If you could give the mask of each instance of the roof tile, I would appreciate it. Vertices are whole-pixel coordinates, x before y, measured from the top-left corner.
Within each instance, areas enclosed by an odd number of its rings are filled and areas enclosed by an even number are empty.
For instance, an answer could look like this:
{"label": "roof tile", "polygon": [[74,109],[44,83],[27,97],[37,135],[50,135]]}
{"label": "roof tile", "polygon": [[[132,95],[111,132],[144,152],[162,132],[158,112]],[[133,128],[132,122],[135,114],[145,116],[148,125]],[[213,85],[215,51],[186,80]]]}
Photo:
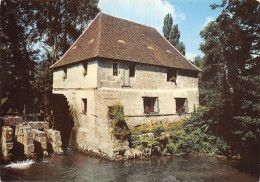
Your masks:
{"label": "roof tile", "polygon": [[154,28],[133,22],[126,20],[101,13],[100,12],[93,21],[78,39],[57,63],[50,67],[54,68],[81,61],[93,58],[98,57],[122,60],[125,61],[132,61],[140,63],[156,65],[177,68],[199,71],[201,71],[193,65],[183,56]]}

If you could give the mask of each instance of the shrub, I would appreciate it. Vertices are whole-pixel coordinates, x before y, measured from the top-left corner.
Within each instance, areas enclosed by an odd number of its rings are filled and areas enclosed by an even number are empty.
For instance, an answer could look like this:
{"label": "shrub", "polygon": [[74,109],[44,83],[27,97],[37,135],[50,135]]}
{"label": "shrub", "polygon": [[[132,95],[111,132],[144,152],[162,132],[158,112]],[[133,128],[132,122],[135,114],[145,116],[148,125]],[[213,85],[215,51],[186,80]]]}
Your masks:
{"label": "shrub", "polygon": [[[175,156],[181,156],[191,154],[200,154],[202,153],[208,155],[227,154],[230,148],[227,144],[222,138],[215,136],[212,130],[212,125],[214,124],[211,120],[206,118],[207,108],[205,107],[198,107],[196,112],[192,113],[190,117],[186,119],[182,122],[175,122],[171,124],[167,125],[156,125],[150,126],[149,131],[155,135],[152,137],[146,136],[137,138],[136,145],[142,150],[149,148],[152,150],[152,154],[161,155],[168,153],[170,153]],[[148,127],[139,127],[131,130],[132,134],[136,135],[145,133]]]}
{"label": "shrub", "polygon": [[223,154],[225,152],[229,149],[229,146],[225,143],[223,139],[218,137],[214,135],[211,129],[211,125],[213,124],[213,121],[205,117],[205,113],[207,112],[207,108],[205,107],[198,107],[196,112],[193,112],[190,117],[185,120],[184,121],[183,128],[183,132],[179,134],[174,134],[170,137],[177,139],[177,140],[178,141],[174,142],[176,150],[173,152],[177,152],[177,155],[197,154],[200,153],[211,155],[219,154]]}
{"label": "shrub", "polygon": [[110,120],[111,118],[113,130],[112,131],[114,135],[117,139],[124,140],[128,138],[130,134],[130,131],[125,121],[124,116],[124,106],[119,103],[117,103],[109,107],[108,110],[108,116]]}

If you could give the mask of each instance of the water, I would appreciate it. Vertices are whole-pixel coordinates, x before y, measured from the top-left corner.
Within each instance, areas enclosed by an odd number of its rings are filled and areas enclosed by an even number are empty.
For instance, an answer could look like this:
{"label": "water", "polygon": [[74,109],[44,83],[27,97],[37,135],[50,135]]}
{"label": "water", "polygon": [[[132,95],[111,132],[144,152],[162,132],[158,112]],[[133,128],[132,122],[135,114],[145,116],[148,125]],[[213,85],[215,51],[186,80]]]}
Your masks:
{"label": "water", "polygon": [[78,152],[71,152],[64,155],[55,155],[38,161],[28,160],[23,162],[13,163],[6,165],[1,165],[0,170],[1,168],[0,174],[2,181],[8,180],[15,181],[77,181],[84,181],[107,182],[113,181],[124,182],[131,182],[138,181],[142,182],[171,181],[175,182],[180,181],[187,181],[191,182],[195,181],[200,182],[252,182],[258,182],[258,179],[255,178],[234,168],[225,161],[213,158],[198,157],[178,158],[166,157],[162,158],[140,159],[124,161],[112,161]]}

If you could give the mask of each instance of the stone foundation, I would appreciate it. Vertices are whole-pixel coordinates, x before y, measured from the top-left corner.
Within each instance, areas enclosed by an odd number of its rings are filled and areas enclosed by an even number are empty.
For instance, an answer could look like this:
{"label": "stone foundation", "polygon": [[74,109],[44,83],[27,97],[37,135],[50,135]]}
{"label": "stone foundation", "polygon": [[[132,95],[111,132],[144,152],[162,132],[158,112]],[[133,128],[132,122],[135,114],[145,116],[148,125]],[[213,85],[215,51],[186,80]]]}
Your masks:
{"label": "stone foundation", "polygon": [[47,147],[47,143],[51,144],[53,152],[57,154],[62,154],[63,152],[61,147],[62,145],[61,139],[60,132],[49,128],[49,122],[23,122],[22,118],[18,117],[13,118],[9,117],[7,118],[1,118],[1,122],[5,125],[2,128],[1,140],[2,152],[3,156],[7,159],[9,159],[13,156],[10,152],[14,146],[14,141],[16,141],[23,146],[23,152],[26,157],[29,158],[35,157],[35,142],[39,142],[44,156],[48,155]]}

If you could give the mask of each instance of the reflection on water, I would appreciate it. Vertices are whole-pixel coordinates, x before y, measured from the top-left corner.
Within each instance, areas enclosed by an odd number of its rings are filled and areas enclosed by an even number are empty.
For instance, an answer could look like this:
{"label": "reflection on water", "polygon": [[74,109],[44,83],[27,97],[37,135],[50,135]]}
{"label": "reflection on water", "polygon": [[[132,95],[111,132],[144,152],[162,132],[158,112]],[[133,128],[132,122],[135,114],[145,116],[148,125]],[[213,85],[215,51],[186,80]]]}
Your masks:
{"label": "reflection on water", "polygon": [[19,180],[34,181],[91,181],[104,182],[117,181],[122,182],[127,181],[131,182],[138,181],[142,182],[161,181],[178,181],[219,182],[255,182],[259,180],[247,174],[243,173],[232,167],[225,162],[214,158],[171,158],[173,157],[165,158],[142,159],[125,161],[111,161],[97,157],[80,153],[81,152],[75,152],[63,155],[56,155],[51,157],[45,158],[41,161],[30,164],[29,168],[11,168],[4,165],[1,166],[0,176],[2,180],[10,180],[15,181]]}

